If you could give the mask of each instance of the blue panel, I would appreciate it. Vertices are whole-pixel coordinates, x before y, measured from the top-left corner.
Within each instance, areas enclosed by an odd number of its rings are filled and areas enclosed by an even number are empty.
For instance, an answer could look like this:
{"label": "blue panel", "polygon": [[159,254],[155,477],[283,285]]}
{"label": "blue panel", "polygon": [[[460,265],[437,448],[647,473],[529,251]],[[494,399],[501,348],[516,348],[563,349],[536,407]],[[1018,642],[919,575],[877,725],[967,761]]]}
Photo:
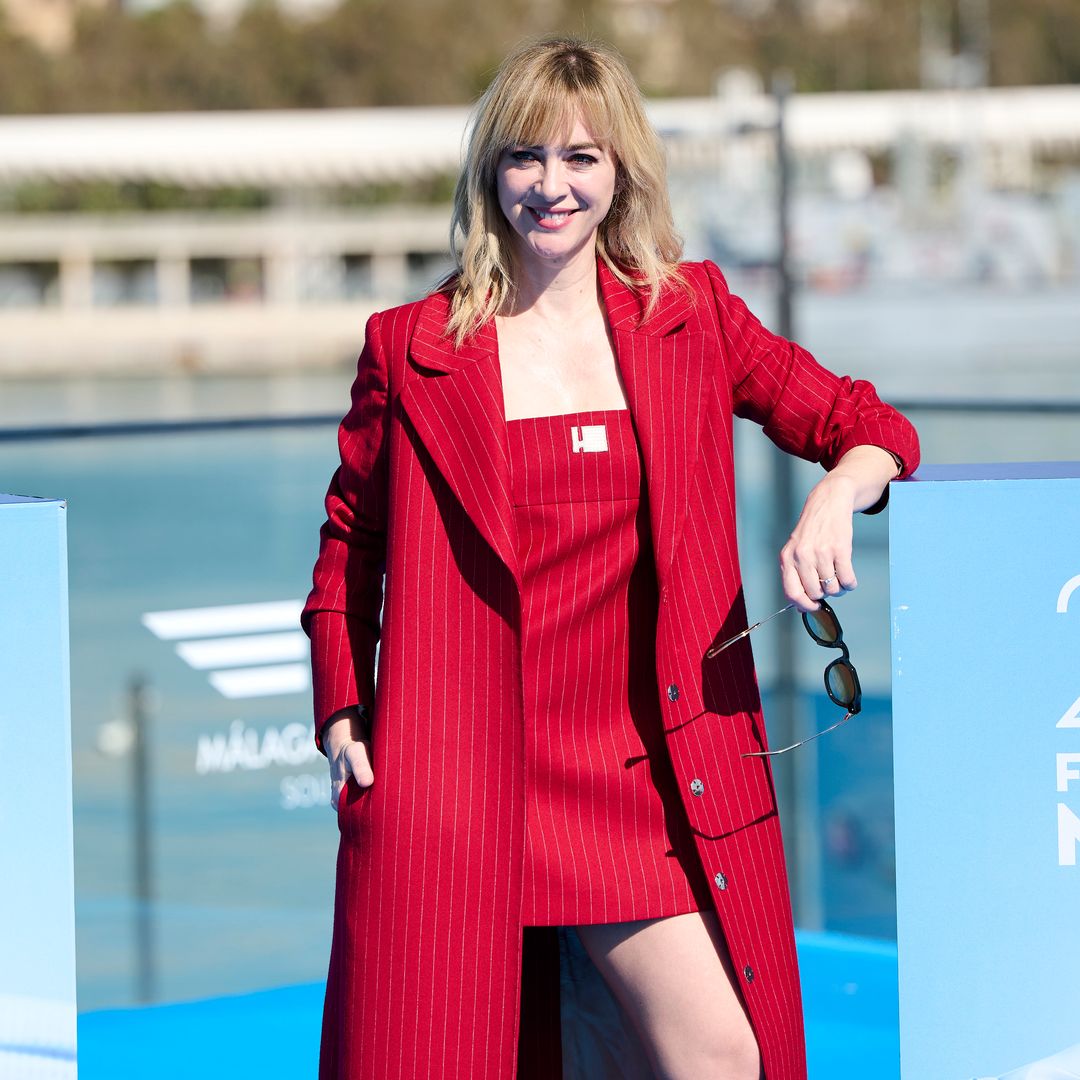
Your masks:
{"label": "blue panel", "polygon": [[[994,1077],[1065,1049],[1079,1041],[1077,975],[1080,965],[1080,866],[1068,828],[1059,836],[1059,814],[1080,833],[1080,719],[1067,720],[1080,704],[1080,593],[1080,517],[1080,463],[1063,464],[1055,473],[1042,463],[1026,467],[1029,477],[1049,472],[1057,478],[1023,478],[1021,466],[968,467],[968,476],[894,485],[891,500],[890,543],[892,603],[893,706],[901,1056],[905,1080],[961,1080]],[[1011,478],[987,479],[995,468]]]}
{"label": "blue panel", "polygon": [[37,1076],[47,1059],[51,1076],[74,1075],[75,1021],[75,959],[65,506],[61,501],[0,496],[0,565],[3,569],[3,587],[0,591],[0,797],[0,865],[3,869],[3,886],[0,890],[0,1074],[14,1076]]}

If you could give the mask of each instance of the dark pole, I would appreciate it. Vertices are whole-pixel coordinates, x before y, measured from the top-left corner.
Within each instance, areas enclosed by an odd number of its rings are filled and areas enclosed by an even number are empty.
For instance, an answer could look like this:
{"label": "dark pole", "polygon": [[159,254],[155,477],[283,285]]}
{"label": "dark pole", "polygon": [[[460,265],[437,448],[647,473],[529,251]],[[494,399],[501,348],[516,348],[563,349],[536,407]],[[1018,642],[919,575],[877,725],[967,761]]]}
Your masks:
{"label": "dark pole", "polygon": [[137,1000],[145,1004],[155,1000],[154,933],[152,910],[153,899],[150,826],[150,803],[151,781],[149,766],[148,706],[149,688],[143,675],[134,675],[129,682],[129,704],[134,740],[132,756],[133,823],[134,835],[135,939],[137,974]]}
{"label": "dark pole", "polygon": [[789,256],[791,167],[786,130],[786,110],[789,98],[793,90],[793,79],[790,72],[780,71],[773,75],[772,90],[776,105],[775,150],[777,173],[777,212],[778,234],[777,261],[778,289],[778,332],[789,340],[793,335],[792,294],[793,288]]}
{"label": "dark pole", "polygon": [[[778,295],[777,332],[789,341],[794,336],[793,313],[793,285],[789,251],[791,166],[786,130],[786,109],[794,81],[788,71],[779,71],[773,75],[772,90],[776,106],[775,151],[777,178],[777,245],[776,266]],[[805,885],[802,878],[807,869],[802,858],[804,824],[801,820],[797,764],[791,753],[772,758],[778,801],[787,823],[783,833],[795,918],[804,914]],[[786,617],[778,621],[776,700],[772,712],[774,745],[788,745],[796,741],[797,693],[795,670],[795,633],[799,628],[794,618]],[[773,502],[773,551],[777,559],[793,528],[794,492],[794,472],[791,457],[779,451],[775,456]],[[776,608],[787,602],[778,574]]]}

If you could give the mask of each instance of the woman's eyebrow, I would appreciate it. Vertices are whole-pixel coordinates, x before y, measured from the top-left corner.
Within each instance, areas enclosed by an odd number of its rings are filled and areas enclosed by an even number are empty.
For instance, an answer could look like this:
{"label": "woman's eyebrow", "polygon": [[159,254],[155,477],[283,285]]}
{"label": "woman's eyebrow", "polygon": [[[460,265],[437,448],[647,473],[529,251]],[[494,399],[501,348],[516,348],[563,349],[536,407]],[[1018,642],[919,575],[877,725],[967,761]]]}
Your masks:
{"label": "woman's eyebrow", "polygon": [[[589,142],[579,143],[569,145],[563,148],[566,152],[573,153],[579,152],[585,150],[594,150],[599,152],[603,152],[603,148],[596,144]],[[534,144],[524,148],[530,150],[540,150],[544,149],[543,144]]]}

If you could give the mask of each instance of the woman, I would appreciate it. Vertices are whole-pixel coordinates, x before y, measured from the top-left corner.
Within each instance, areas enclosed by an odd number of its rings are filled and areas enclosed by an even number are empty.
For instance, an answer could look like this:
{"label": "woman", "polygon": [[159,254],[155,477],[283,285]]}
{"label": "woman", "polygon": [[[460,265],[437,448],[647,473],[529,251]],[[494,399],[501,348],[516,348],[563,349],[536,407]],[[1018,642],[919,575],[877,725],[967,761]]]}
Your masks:
{"label": "woman", "polygon": [[746,626],[735,539],[731,416],[753,417],[783,449],[826,465],[779,557],[785,593],[803,612],[856,584],[851,558],[852,513],[882,508],[889,480],[916,468],[919,447],[913,428],[865,383],[831,375],[800,348],[768,333],[733,295],[714,264],[681,264],[665,186],[662,151],[625,64],[607,47],[560,39],[526,46],[507,58],[479,103],[454,208],[459,271],[427,299],[371,317],[340,439],[341,465],[331,483],[319,557],[302,621],[312,641],[317,744],[328,755],[341,836],[320,1072],[322,1077],[560,1077],[559,948],[570,925],[635,1027],[656,1077],[792,1080],[805,1076],[801,1005],[781,838],[767,756],[760,706],[748,642],[705,659],[706,650]]}

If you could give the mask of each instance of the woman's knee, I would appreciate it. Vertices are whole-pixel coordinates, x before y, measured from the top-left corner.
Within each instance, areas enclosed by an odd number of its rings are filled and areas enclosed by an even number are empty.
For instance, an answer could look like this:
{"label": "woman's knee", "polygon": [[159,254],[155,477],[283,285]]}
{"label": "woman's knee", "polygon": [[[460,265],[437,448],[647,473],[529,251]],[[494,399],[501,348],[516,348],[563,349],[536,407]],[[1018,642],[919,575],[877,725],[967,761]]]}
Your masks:
{"label": "woman's knee", "polygon": [[708,1076],[730,1080],[759,1080],[761,1073],[761,1058],[758,1044],[749,1023],[735,1025],[733,1029],[723,1032],[710,1048],[710,1067],[704,1072],[697,1072],[697,1076]]}
{"label": "woman's knee", "polygon": [[667,1039],[662,1036],[657,1047],[658,1080],[760,1080],[762,1066],[758,1044],[748,1023],[704,1026],[692,1038]]}

